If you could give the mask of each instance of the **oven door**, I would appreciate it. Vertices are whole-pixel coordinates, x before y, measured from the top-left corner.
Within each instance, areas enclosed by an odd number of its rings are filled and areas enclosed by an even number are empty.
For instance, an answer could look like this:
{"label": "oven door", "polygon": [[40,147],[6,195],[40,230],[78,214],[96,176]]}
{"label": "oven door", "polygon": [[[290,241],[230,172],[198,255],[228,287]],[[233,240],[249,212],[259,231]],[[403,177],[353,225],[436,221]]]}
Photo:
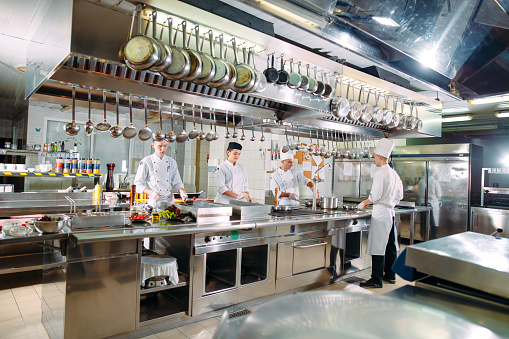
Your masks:
{"label": "oven door", "polygon": [[292,271],[293,275],[315,270],[321,269],[326,267],[327,249],[328,242],[326,237],[295,241],[293,243],[293,264]]}

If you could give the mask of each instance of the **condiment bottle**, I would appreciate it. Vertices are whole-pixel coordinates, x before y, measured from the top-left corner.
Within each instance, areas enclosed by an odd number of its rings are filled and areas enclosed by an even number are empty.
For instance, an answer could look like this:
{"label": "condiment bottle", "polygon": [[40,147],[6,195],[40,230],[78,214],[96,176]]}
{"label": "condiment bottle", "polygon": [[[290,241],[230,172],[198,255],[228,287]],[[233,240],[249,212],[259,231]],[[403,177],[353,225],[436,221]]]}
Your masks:
{"label": "condiment bottle", "polygon": [[63,162],[62,157],[57,157],[56,161],[55,172],[56,173],[63,173]]}
{"label": "condiment bottle", "polygon": [[152,222],[158,222],[160,221],[159,210],[158,208],[154,208],[152,212]]}
{"label": "condiment bottle", "polygon": [[275,192],[274,205],[277,206],[278,206],[278,196],[279,188],[275,188]]}

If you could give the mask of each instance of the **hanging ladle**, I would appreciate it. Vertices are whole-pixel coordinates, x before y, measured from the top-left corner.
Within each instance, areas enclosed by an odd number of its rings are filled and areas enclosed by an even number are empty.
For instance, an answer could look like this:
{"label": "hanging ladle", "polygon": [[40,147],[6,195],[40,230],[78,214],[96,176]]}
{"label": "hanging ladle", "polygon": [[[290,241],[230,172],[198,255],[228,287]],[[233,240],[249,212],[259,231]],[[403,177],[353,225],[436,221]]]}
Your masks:
{"label": "hanging ladle", "polygon": [[310,143],[307,148],[308,150],[308,152],[313,153],[315,149],[315,147],[312,140],[312,132],[310,128],[309,132],[310,136]]}
{"label": "hanging ladle", "polygon": [[159,125],[160,129],[158,132],[154,134],[154,139],[157,141],[162,141],[164,140],[166,136],[165,133],[162,132],[162,114],[161,101],[163,100],[158,100],[158,107],[159,121]]}
{"label": "hanging ladle", "polygon": [[288,138],[287,132],[287,128],[285,125],[285,132],[286,140],[286,144],[282,147],[282,151],[283,153],[287,153],[290,149]]}
{"label": "hanging ladle", "polygon": [[329,158],[332,156],[332,152],[330,150],[330,143],[329,136],[329,132],[327,129],[327,150],[324,155],[324,158],[328,159]]}
{"label": "hanging ladle", "polygon": [[228,124],[229,126],[228,115],[228,111],[226,111],[225,123],[226,125],[226,131],[225,138],[228,139],[232,136],[231,135],[229,131],[229,127]]}
{"label": "hanging ladle", "polygon": [[265,136],[264,135],[263,126],[262,122],[263,124],[263,119],[260,120],[261,129],[262,137],[261,135],[260,141],[262,142],[266,140]]}
{"label": "hanging ladle", "polygon": [[212,128],[213,127],[212,116],[212,111],[210,111],[210,118],[209,116],[210,122],[210,130],[205,137],[206,140],[210,142],[211,141],[215,140],[215,135]]}
{"label": "hanging ladle", "polygon": [[132,94],[129,94],[129,107],[130,121],[130,125],[125,127],[123,131],[122,130],[122,135],[125,137],[123,138],[130,139],[137,135],[137,129],[133,126],[132,119]]}
{"label": "hanging ladle", "polygon": [[113,138],[117,138],[122,134],[122,130],[119,125],[119,93],[117,90],[116,95],[116,125],[110,129],[110,134]]}
{"label": "hanging ladle", "polygon": [[171,101],[170,104],[170,109],[171,127],[171,132],[166,135],[166,140],[167,138],[168,142],[173,142],[176,140],[176,136],[174,132],[174,126],[173,107],[173,101]]}
{"label": "hanging ladle", "polygon": [[143,128],[139,131],[138,136],[140,140],[145,141],[151,138],[152,134],[152,132],[150,128],[148,128],[147,115],[147,97],[144,97],[144,109],[145,123],[145,127]]}
{"label": "hanging ladle", "polygon": [[177,135],[176,140],[178,143],[182,143],[186,141],[188,138],[188,134],[185,130],[185,116],[184,111],[185,105],[186,104],[182,103],[181,110],[182,120],[182,124],[183,130]]}
{"label": "hanging ladle", "polygon": [[198,136],[199,140],[204,140],[205,138],[205,134],[203,130],[203,117],[202,106],[200,106],[200,118],[201,130]]}
{"label": "hanging ladle", "polygon": [[240,140],[242,140],[242,141],[246,139],[246,137],[244,133],[244,119],[243,117],[241,123],[242,135],[240,136]]}
{"label": "hanging ladle", "polygon": [[217,126],[216,115],[215,111],[213,111],[214,123],[214,140],[218,140],[219,138],[219,136],[217,132]]}
{"label": "hanging ladle", "polygon": [[75,87],[73,84],[72,89],[72,122],[67,124],[66,124],[65,128],[66,134],[73,136],[77,134],[79,132],[80,128],[75,122]]}
{"label": "hanging ladle", "polygon": [[107,90],[103,89],[103,105],[104,117],[104,121],[101,123],[99,123],[94,127],[98,130],[103,132],[108,130],[112,127],[111,126],[108,122],[107,124],[106,115],[106,91]]}
{"label": "hanging ladle", "polygon": [[252,122],[252,137],[250,139],[251,141],[255,141],[256,139],[254,135],[254,123],[253,118],[251,118]]}
{"label": "hanging ladle", "polygon": [[199,134],[198,130],[196,129],[195,114],[195,107],[196,106],[192,105],[192,110],[193,126],[193,130],[189,132],[189,139],[195,139]]}
{"label": "hanging ladle", "polygon": [[232,112],[233,129],[234,130],[232,136],[232,138],[236,139],[238,136],[237,131],[236,133],[236,128],[235,119],[234,112]]}
{"label": "hanging ladle", "polygon": [[88,91],[88,122],[87,120],[85,131],[86,129],[86,134],[89,135],[91,134],[94,128],[94,125],[91,120],[91,89],[89,86]]}

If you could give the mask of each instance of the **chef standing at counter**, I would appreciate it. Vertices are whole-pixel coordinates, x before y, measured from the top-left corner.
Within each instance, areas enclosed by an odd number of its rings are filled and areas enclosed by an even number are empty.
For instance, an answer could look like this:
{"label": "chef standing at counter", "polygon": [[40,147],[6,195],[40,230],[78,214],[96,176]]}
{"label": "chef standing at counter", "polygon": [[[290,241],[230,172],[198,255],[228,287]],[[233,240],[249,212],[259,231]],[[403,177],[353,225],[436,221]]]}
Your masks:
{"label": "chef standing at counter", "polygon": [[166,156],[165,153],[168,147],[168,143],[166,140],[158,141],[154,140],[152,144],[154,150],[153,154],[145,157],[140,161],[134,182],[136,186],[136,192],[140,194],[144,193],[149,196],[148,205],[155,207],[164,201],[168,204],[174,201],[171,187],[175,187],[179,192],[182,199],[187,201],[187,194],[180,176],[178,170],[176,161],[170,157]]}
{"label": "chef standing at counter", "polygon": [[381,280],[394,284],[396,280],[392,266],[397,256],[398,247],[394,222],[395,213],[394,208],[403,197],[403,187],[402,182],[397,172],[388,165],[388,160],[394,148],[394,142],[388,139],[380,139],[375,150],[374,160],[375,165],[381,169],[374,174],[372,188],[368,198],[363,201],[357,207],[361,210],[373,203],[373,209],[366,253],[372,256],[372,270],[371,279],[360,283],[360,287],[367,287],[380,288],[384,286]]}
{"label": "chef standing at counter", "polygon": [[243,146],[236,142],[230,142],[227,151],[227,160],[220,164],[216,173],[216,179],[218,191],[214,202],[228,204],[230,200],[239,200],[244,199],[250,201],[247,172],[244,166],[238,162]]}
{"label": "chef standing at counter", "polygon": [[299,206],[299,183],[304,184],[311,188],[313,187],[313,182],[305,177],[302,173],[292,169],[294,161],[294,155],[290,152],[280,154],[281,160],[281,167],[272,174],[270,178],[270,189],[275,196],[275,189],[278,188],[278,200],[280,205]]}

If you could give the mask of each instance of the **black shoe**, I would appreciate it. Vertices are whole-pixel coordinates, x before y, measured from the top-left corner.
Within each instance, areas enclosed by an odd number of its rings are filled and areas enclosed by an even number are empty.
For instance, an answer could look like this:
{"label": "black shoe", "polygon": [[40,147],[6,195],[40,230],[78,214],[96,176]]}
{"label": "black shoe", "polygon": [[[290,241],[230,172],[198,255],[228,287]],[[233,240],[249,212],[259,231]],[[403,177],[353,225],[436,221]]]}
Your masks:
{"label": "black shoe", "polygon": [[383,286],[383,284],[381,283],[376,283],[373,279],[369,279],[369,280],[361,282],[360,285],[360,287],[367,288],[382,288]]}
{"label": "black shoe", "polygon": [[384,276],[383,279],[383,281],[388,283],[390,284],[394,284],[396,283],[396,279],[390,279]]}

